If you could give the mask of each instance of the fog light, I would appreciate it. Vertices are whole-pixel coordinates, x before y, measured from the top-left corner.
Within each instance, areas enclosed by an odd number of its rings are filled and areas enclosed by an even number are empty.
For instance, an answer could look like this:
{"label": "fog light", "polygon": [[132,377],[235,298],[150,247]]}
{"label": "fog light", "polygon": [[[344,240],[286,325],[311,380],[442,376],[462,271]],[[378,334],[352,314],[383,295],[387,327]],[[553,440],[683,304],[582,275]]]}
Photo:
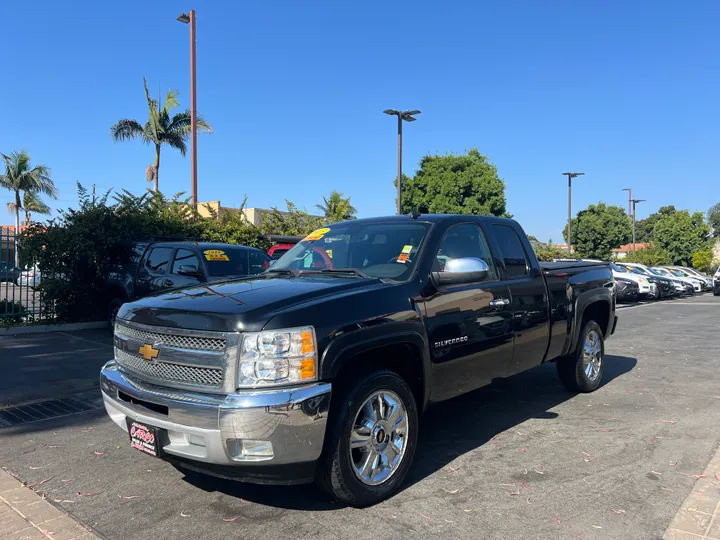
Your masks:
{"label": "fog light", "polygon": [[271,459],[275,456],[271,441],[239,439],[226,439],[226,446],[233,459],[240,461],[262,461]]}

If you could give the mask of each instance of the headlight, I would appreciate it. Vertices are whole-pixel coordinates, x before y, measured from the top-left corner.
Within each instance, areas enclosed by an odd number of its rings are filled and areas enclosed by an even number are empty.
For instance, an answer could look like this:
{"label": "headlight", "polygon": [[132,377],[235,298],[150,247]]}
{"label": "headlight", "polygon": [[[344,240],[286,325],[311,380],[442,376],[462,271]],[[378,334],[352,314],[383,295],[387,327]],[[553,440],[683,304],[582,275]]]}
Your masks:
{"label": "headlight", "polygon": [[315,333],[313,327],[296,328],[248,333],[244,335],[238,363],[238,387],[249,388],[273,385],[286,385],[317,380],[317,350]]}

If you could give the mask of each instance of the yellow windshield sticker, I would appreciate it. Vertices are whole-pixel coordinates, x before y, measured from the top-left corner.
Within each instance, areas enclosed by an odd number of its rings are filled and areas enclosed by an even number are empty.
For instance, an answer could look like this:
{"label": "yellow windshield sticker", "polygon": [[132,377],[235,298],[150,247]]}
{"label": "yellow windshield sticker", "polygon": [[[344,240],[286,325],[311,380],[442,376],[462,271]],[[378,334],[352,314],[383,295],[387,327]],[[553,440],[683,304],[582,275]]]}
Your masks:
{"label": "yellow windshield sticker", "polygon": [[405,245],[402,250],[402,253],[409,254],[411,253],[413,246],[411,245]]}
{"label": "yellow windshield sticker", "polygon": [[326,249],[325,251],[329,258],[332,259],[332,249]]}
{"label": "yellow windshield sticker", "polygon": [[314,231],[304,238],[303,241],[313,241],[318,240],[323,238],[326,233],[331,232],[329,228],[321,228]]}
{"label": "yellow windshield sticker", "polygon": [[224,251],[220,250],[207,250],[203,252],[206,260],[211,261],[229,261],[229,258]]}

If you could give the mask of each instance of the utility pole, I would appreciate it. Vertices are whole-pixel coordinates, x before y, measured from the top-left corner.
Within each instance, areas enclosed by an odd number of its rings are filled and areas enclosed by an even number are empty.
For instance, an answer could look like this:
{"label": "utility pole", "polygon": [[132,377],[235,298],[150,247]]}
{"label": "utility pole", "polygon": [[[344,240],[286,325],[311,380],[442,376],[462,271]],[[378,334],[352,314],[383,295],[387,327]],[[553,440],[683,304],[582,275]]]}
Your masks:
{"label": "utility pole", "polygon": [[572,254],[572,246],[571,223],[571,193],[572,179],[585,174],[581,172],[566,172],[561,174],[568,176],[568,221],[567,228],[568,232],[567,236],[568,248],[568,255]]}
{"label": "utility pole", "polygon": [[191,112],[191,178],[192,200],[193,208],[197,210],[198,199],[197,190],[197,115],[196,92],[196,17],[195,10],[190,10],[187,14],[183,12],[176,20],[190,25],[190,75],[191,81],[190,90]]}
{"label": "utility pole", "polygon": [[636,251],[636,231],[635,227],[636,223],[636,204],[641,202],[645,202],[646,200],[635,199],[631,199],[632,207],[632,239],[633,253],[637,252]]}
{"label": "utility pole", "polygon": [[388,109],[383,111],[385,114],[398,116],[398,165],[397,188],[397,214],[401,216],[402,212],[401,200],[402,194],[402,121],[413,122],[417,119],[412,116],[422,113],[418,110],[402,111],[392,109]]}
{"label": "utility pole", "polygon": [[632,208],[632,188],[622,188],[622,191],[628,191],[628,198],[629,196],[628,203],[628,216],[631,222],[633,221]]}

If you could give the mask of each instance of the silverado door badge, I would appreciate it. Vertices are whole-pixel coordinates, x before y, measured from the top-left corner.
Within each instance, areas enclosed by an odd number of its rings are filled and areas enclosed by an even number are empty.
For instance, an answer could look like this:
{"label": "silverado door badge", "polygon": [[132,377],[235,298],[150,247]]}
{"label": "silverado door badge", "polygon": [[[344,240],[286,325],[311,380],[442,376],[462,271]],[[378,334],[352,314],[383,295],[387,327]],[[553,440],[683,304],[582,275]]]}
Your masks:
{"label": "silverado door badge", "polygon": [[436,348],[463,343],[468,341],[468,336],[462,336],[457,338],[440,341],[434,343],[434,347]]}

